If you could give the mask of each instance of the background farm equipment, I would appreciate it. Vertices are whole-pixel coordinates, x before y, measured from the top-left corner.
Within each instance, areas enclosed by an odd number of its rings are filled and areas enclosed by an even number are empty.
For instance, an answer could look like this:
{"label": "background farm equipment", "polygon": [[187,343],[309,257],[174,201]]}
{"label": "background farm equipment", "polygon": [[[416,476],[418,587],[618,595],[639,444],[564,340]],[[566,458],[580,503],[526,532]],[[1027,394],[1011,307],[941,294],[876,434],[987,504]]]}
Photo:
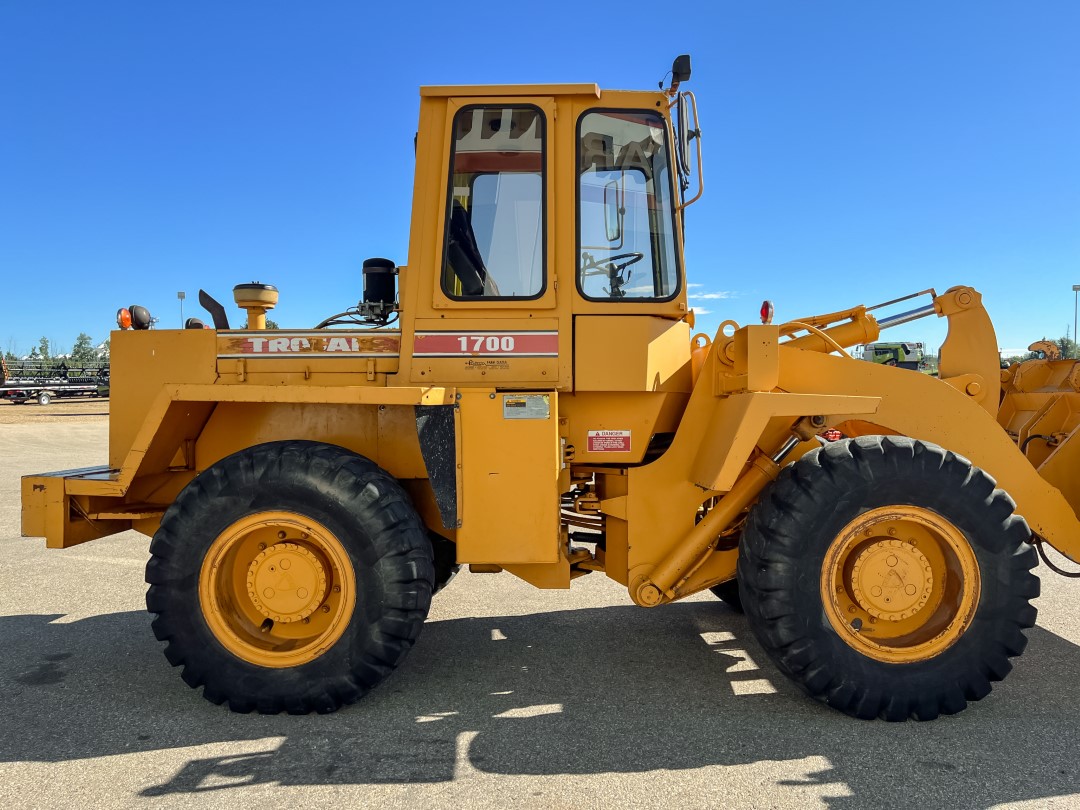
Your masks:
{"label": "background farm equipment", "polygon": [[108,361],[74,363],[58,358],[49,360],[29,359],[10,361],[0,361],[0,398],[6,399],[15,404],[23,404],[32,399],[41,405],[48,405],[53,399],[82,396],[109,396],[110,368]]}

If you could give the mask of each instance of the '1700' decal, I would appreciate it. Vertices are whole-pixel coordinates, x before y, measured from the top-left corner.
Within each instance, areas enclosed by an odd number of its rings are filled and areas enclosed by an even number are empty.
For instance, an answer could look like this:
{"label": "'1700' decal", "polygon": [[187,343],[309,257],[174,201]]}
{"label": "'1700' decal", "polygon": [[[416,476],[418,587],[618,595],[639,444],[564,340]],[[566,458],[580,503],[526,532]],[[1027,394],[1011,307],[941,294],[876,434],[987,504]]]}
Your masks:
{"label": "'1700' decal", "polygon": [[414,343],[414,357],[463,357],[486,356],[540,357],[558,357],[558,333],[554,331],[523,331],[507,332],[503,331],[451,332],[416,332]]}

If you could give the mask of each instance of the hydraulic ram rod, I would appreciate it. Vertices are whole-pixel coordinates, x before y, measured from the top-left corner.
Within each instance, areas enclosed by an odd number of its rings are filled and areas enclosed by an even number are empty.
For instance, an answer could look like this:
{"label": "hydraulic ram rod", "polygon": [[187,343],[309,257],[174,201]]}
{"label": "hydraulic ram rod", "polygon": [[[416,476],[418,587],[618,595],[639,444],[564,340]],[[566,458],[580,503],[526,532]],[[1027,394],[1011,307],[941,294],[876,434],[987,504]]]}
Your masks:
{"label": "hydraulic ram rod", "polygon": [[904,324],[926,317],[937,314],[934,304],[931,303],[922,307],[904,312],[891,316],[879,319],[878,324],[880,330],[884,330],[896,326]]}

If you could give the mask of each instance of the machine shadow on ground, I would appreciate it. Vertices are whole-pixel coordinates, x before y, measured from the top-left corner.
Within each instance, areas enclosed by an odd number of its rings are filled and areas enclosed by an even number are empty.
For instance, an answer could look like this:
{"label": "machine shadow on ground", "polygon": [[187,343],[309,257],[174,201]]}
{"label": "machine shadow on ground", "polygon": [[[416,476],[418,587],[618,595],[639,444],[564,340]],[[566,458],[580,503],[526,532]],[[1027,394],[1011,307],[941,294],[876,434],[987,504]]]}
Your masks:
{"label": "machine shadow on ground", "polygon": [[806,698],[763,659],[743,619],[719,603],[700,601],[646,611],[631,606],[430,622],[404,667],[364,700],[331,716],[241,716],[210,704],[183,685],[152,639],[147,614],[130,611],[61,624],[41,615],[0,617],[0,685],[6,698],[4,735],[0,735],[0,761],[59,761],[272,737],[285,738],[276,751],[190,760],[165,783],[142,786],[144,797],[228,789],[258,783],[301,785],[434,783],[454,779],[463,759],[470,768],[493,774],[588,774],[675,770],[823,756],[832,766],[799,784],[838,785],[830,807],[942,806],[968,808],[1063,795],[1080,790],[1070,762],[1080,727],[1080,647],[1038,628],[1016,672],[989,697],[960,715],[927,723],[891,724],[851,720]]}

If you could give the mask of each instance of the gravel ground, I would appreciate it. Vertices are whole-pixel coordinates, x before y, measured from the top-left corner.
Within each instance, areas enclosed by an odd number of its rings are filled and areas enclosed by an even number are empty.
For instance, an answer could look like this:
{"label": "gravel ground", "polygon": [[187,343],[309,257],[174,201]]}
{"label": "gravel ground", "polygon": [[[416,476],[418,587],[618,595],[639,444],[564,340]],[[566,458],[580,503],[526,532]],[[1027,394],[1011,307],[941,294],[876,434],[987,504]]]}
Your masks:
{"label": "gravel ground", "polygon": [[41,406],[34,402],[18,405],[6,400],[0,400],[0,425],[31,424],[62,422],[68,423],[91,422],[106,422],[109,411],[109,399],[80,397],[75,398],[55,400],[47,406]]}
{"label": "gravel ground", "polygon": [[631,606],[624,589],[595,574],[576,581],[569,592],[538,591],[507,575],[461,575],[437,598],[419,644],[395,675],[360,703],[327,717],[236,715],[210,704],[185,686],[154,640],[144,608],[147,539],[131,532],[62,551],[46,551],[41,540],[19,538],[19,475],[104,462],[107,420],[95,411],[108,403],[85,401],[47,406],[0,407],[0,419],[17,410],[22,424],[0,421],[0,784],[0,806],[17,808],[298,807],[548,808],[557,807],[893,808],[1080,807],[1080,777],[1072,760],[1080,745],[1080,611],[1076,606],[1076,585],[1044,572],[1039,624],[1013,674],[986,699],[957,716],[926,723],[854,722],[804,697],[763,658],[743,619],[708,595],[652,611]]}

